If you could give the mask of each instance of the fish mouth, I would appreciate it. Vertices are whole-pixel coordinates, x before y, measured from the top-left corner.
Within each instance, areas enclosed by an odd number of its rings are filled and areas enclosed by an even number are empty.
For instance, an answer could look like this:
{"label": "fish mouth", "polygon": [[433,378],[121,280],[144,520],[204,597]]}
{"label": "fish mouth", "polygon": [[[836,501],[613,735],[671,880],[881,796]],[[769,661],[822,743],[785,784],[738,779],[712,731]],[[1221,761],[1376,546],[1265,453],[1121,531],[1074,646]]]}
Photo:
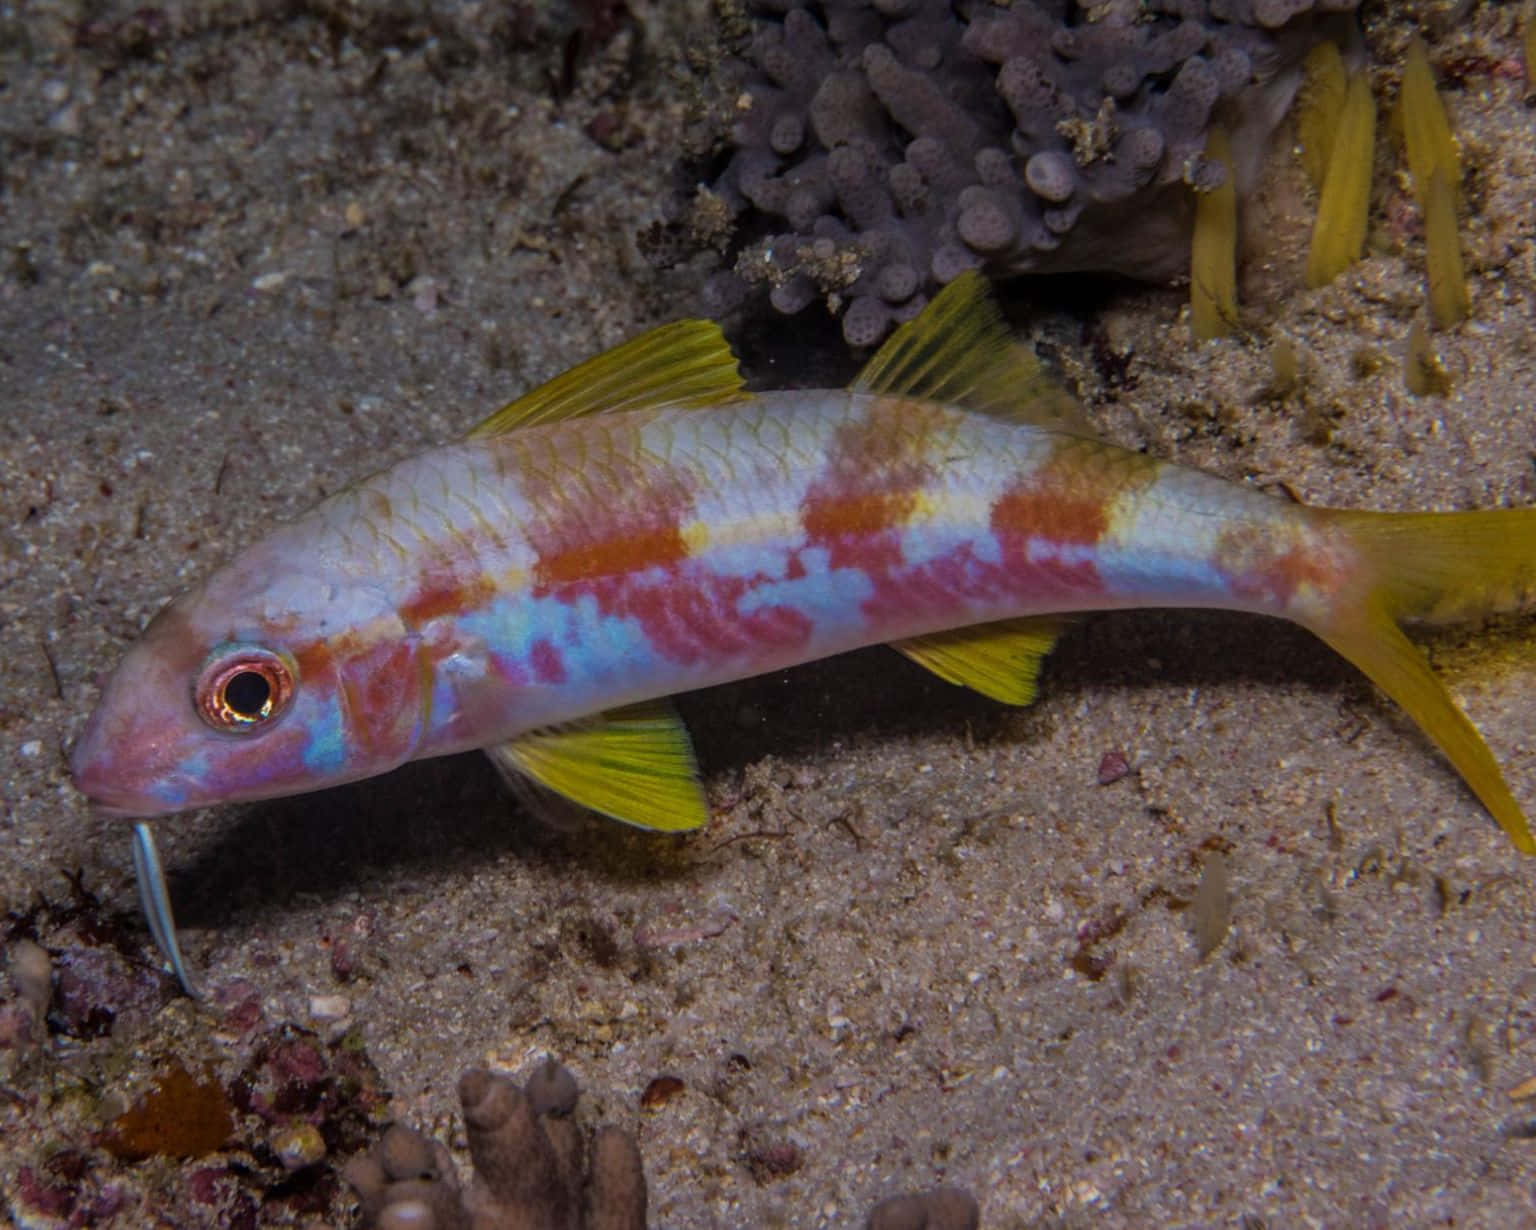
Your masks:
{"label": "fish mouth", "polygon": [[181,809],[136,788],[131,771],[125,773],[125,766],[113,758],[101,755],[92,745],[92,731],[89,727],[72,749],[70,767],[74,787],[89,801],[93,814],[114,819],[145,819]]}
{"label": "fish mouth", "polygon": [[141,820],[155,817],[164,813],[137,807],[104,802],[86,793],[86,797],[90,805],[91,814],[100,818],[116,820]]}
{"label": "fish mouth", "polygon": [[72,774],[76,789],[87,799],[94,814],[105,818],[118,819],[146,819],[165,814],[169,809],[118,784],[104,780],[88,770],[84,772],[77,770]]}

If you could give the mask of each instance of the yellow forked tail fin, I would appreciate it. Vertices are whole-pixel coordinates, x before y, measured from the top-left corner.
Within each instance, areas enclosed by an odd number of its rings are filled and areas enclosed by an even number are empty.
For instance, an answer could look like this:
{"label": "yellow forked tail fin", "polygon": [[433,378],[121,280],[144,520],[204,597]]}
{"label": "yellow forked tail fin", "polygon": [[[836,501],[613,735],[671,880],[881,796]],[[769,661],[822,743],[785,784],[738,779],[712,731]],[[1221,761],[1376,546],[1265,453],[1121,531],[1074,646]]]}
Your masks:
{"label": "yellow forked tail fin", "polygon": [[1433,672],[1427,660],[1398,627],[1399,621],[1447,622],[1536,606],[1536,508],[1457,513],[1402,514],[1331,511],[1325,514],[1350,535],[1366,566],[1358,606],[1341,610],[1314,631],[1394,699],[1445,754],[1520,851],[1536,854],[1536,845],[1522,811],[1484,740]]}

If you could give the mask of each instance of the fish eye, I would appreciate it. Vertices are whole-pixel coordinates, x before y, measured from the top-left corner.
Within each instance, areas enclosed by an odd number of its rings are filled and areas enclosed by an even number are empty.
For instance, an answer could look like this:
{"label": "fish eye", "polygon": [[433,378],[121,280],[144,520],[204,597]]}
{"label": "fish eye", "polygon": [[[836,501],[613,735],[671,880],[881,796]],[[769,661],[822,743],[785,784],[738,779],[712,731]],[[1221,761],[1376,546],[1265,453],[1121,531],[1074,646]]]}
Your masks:
{"label": "fish eye", "polygon": [[296,670],[286,656],[258,646],[220,646],[211,654],[200,675],[194,691],[194,702],[199,714],[208,725],[219,731],[239,733],[251,732],[265,727],[286,711],[295,690]]}

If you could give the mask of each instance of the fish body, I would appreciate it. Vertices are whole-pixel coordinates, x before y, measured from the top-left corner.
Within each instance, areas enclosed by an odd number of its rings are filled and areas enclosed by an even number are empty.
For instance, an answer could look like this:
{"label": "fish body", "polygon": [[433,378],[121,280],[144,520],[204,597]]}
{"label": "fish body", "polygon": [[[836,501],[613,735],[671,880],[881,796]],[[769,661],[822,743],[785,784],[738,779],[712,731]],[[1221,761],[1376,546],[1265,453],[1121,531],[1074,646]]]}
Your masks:
{"label": "fish body", "polygon": [[943,677],[1017,704],[1032,697],[1034,672],[1068,612],[1147,606],[1227,608],[1287,618],[1313,630],[1383,685],[1439,744],[1522,850],[1534,848],[1523,818],[1486,746],[1397,627],[1398,619],[1442,619],[1523,604],[1536,574],[1536,511],[1400,516],[1312,509],[1094,440],[1042,387],[1029,357],[1010,343],[976,279],[963,278],[888,342],[851,389],[746,394],[712,325],[668,326],[580,367],[500,412],[468,438],[409,459],[361,482],[251,546],[157,617],[110,681],[73,754],[76,784],[104,810],[133,817],[304,791],[384,772],[412,759],[485,747],[502,766],[609,815],[657,829],[696,827],[706,817],[685,735],[654,699],[879,643],[891,643]]}
{"label": "fish body", "polygon": [[[756,394],[716,410],[640,409],[454,443],[407,460],[334,497],[251,547],[160,615],[144,638],[155,677],[120,676],[101,712],[124,714],[106,742],[126,755],[80,776],[96,799],[135,815],[287,793],[381,772],[409,760],[501,744],[524,733],[658,696],[708,686],[871,645],[1022,616],[1141,605],[1228,607],[1293,617],[1326,600],[1356,565],[1347,542],[1299,506],[1084,438],[929,402],[837,390]],[[233,757],[217,771],[204,747],[189,757],[159,703],[133,704],[129,697],[177,697],[217,645],[277,647],[295,663],[305,713],[264,737],[259,755]],[[207,744],[197,715],[187,713],[193,743]],[[245,751],[237,733],[222,747]]]}

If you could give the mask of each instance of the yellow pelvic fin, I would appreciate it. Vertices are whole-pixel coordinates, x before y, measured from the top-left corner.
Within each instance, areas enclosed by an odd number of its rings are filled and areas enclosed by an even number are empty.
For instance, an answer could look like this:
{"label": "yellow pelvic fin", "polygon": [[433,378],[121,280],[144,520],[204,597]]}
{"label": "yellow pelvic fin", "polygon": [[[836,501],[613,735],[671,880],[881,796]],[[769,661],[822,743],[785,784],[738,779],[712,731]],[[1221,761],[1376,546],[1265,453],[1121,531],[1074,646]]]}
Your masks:
{"label": "yellow pelvic fin", "polygon": [[1093,439],[1095,433],[1077,402],[1047,377],[1030,348],[1015,342],[980,274],[968,270],[946,286],[918,317],[900,326],[872,357],[849,388],[854,392],[906,397],[951,405]]}
{"label": "yellow pelvic fin", "polygon": [[1399,619],[1438,622],[1465,619],[1494,612],[1527,609],[1536,604],[1536,509],[1506,509],[1455,513],[1390,514],[1333,510],[1321,514],[1345,531],[1363,559],[1363,582],[1359,604],[1312,629],[1392,697],[1441,749],[1522,853],[1536,853],[1536,841],[1489,748],[1430,668],[1429,663],[1396,626]]}
{"label": "yellow pelvic fin", "polygon": [[1036,616],[950,630],[893,643],[892,647],[949,683],[964,686],[1001,703],[1022,706],[1033,703],[1041,664],[1070,620],[1060,616]]}
{"label": "yellow pelvic fin", "polygon": [[708,811],[688,733],[669,701],[659,700],[613,710],[563,726],[531,732],[486,751],[502,772],[520,775],[577,804],[623,822],[655,831],[676,832],[700,828],[708,821]]}
{"label": "yellow pelvic fin", "polygon": [[1205,157],[1220,164],[1225,172],[1224,182],[1218,188],[1196,194],[1191,259],[1191,329],[1197,340],[1207,340],[1232,333],[1237,320],[1236,256],[1237,246],[1237,203],[1232,155],[1227,134],[1219,124],[1210,129],[1205,150]]}
{"label": "yellow pelvic fin", "polygon": [[1453,206],[1458,204],[1461,187],[1461,170],[1458,150],[1443,103],[1436,88],[1434,76],[1422,38],[1415,38],[1408,49],[1403,70],[1399,98],[1400,119],[1407,161],[1421,209],[1428,211],[1432,176],[1437,169],[1441,171],[1452,189]]}
{"label": "yellow pelvic fin", "polygon": [[469,432],[470,438],[498,435],[528,426],[576,418],[592,414],[665,406],[703,408],[725,403],[744,395],[736,358],[716,323],[698,319],[687,319],[660,326],[583,362],[503,407]]}
{"label": "yellow pelvic fin", "polygon": [[1298,101],[1297,124],[1303,166],[1315,190],[1321,192],[1331,157],[1334,136],[1346,96],[1348,76],[1338,45],[1326,40],[1314,47],[1304,61],[1304,81]]}
{"label": "yellow pelvic fin", "polygon": [[1373,165],[1376,109],[1367,72],[1362,69],[1350,75],[1342,111],[1339,115],[1312,236],[1306,271],[1307,286],[1315,288],[1325,285],[1360,257],[1366,236]]}

